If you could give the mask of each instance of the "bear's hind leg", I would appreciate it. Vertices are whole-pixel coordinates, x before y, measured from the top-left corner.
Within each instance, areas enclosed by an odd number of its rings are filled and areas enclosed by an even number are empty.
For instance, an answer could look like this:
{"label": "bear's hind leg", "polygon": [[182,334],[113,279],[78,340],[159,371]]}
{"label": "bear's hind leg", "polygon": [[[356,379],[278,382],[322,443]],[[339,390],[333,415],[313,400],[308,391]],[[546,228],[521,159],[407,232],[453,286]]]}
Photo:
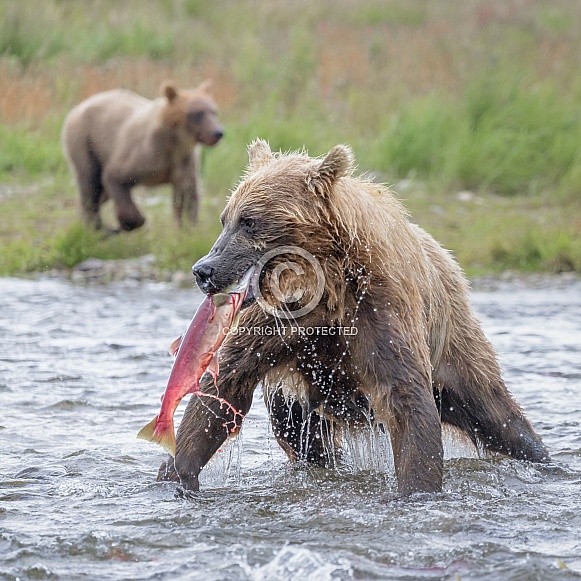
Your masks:
{"label": "bear's hind leg", "polygon": [[116,216],[122,230],[129,231],[139,228],[145,223],[145,219],[133,201],[131,195],[131,188],[138,182],[133,178],[123,178],[116,174],[114,169],[106,168],[103,174],[103,183],[115,206]]}
{"label": "bear's hind leg", "polygon": [[306,412],[298,401],[287,401],[281,386],[278,386],[272,390],[265,389],[264,399],[268,410],[274,435],[278,443],[292,461],[305,460],[310,463],[323,467],[332,467],[336,466],[340,453],[340,434],[339,429],[335,427],[335,423],[323,417],[314,411]]}
{"label": "bear's hind leg", "polygon": [[103,201],[104,192],[101,177],[102,169],[101,165],[89,151],[82,148],[78,148],[69,152],[70,157],[73,167],[80,196],[80,209],[84,222],[96,229],[100,229],[102,225],[100,215],[100,207]]}
{"label": "bear's hind leg", "polygon": [[434,396],[441,415],[441,420],[458,428],[468,436],[474,444],[479,444],[487,450],[504,454],[517,459],[535,462],[546,462],[550,459],[547,450],[520,408],[510,395],[500,375],[500,371],[494,366],[489,367],[486,373],[463,366],[461,372],[455,371],[451,365],[447,365],[443,381],[435,380]]}

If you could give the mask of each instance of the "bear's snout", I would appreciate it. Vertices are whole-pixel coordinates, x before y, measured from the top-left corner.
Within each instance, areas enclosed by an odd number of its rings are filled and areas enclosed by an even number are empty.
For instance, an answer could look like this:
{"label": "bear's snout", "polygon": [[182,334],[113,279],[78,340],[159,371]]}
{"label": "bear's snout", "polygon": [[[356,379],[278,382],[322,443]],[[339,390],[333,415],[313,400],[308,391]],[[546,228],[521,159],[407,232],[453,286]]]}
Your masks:
{"label": "bear's snout", "polygon": [[212,277],[214,275],[215,271],[214,267],[210,265],[206,259],[202,258],[192,267],[193,276],[195,276],[196,282],[201,291],[207,294],[215,293],[218,290],[213,282]]}
{"label": "bear's snout", "polygon": [[197,140],[204,145],[209,146],[213,146],[217,144],[221,140],[224,135],[224,128],[220,127],[215,128],[215,129],[198,133]]}

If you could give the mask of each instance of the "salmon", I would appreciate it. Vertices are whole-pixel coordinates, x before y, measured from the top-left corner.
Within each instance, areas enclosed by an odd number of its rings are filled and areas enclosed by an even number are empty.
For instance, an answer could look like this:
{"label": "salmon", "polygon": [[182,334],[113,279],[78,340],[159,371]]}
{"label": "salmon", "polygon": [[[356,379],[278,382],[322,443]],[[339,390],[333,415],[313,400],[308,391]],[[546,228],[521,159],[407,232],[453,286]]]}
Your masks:
{"label": "salmon", "polygon": [[199,381],[207,370],[215,379],[219,372],[217,353],[228,332],[236,319],[247,293],[248,281],[242,283],[232,292],[207,296],[197,310],[185,334],[174,341],[170,347],[170,353],[176,356],[165,391],[161,399],[161,410],[155,418],[139,431],[137,437],[160,444],[169,454],[175,457],[176,445],[173,417],[179,403],[185,395],[200,393]]}

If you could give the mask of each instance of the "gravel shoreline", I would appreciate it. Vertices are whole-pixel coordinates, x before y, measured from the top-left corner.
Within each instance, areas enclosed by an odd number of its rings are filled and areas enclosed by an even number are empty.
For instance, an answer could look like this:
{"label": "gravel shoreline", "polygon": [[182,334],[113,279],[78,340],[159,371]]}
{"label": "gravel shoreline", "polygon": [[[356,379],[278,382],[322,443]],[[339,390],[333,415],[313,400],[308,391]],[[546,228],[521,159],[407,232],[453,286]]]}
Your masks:
{"label": "gravel shoreline", "polygon": [[[135,283],[154,282],[162,282],[183,288],[194,286],[193,275],[188,271],[174,271],[159,268],[156,263],[156,259],[153,253],[136,258],[117,260],[103,260],[95,258],[90,258],[70,269],[55,269],[33,274],[33,277],[67,279],[75,283],[90,284],[105,284],[122,281],[131,281]],[[566,288],[573,286],[579,286],[581,291],[581,278],[579,273],[569,272],[556,274],[544,273],[522,273],[511,271],[506,271],[499,274],[487,274],[471,278],[470,283],[473,291],[517,290],[521,289]]]}
{"label": "gravel shoreline", "polygon": [[470,278],[471,290],[478,292],[509,290],[516,292],[519,290],[534,289],[563,289],[567,288],[578,287],[581,293],[581,281],[580,274],[574,272],[552,273],[522,273],[511,271],[507,271],[497,274],[488,274]]}
{"label": "gravel shoreline", "polygon": [[72,282],[96,284],[105,284],[120,281],[151,282],[161,282],[170,283],[178,287],[184,287],[193,286],[194,280],[191,271],[172,271],[168,269],[160,269],[156,262],[155,254],[148,254],[137,258],[113,260],[103,260],[91,257],[69,270],[55,270],[45,273],[49,276],[69,278]]}

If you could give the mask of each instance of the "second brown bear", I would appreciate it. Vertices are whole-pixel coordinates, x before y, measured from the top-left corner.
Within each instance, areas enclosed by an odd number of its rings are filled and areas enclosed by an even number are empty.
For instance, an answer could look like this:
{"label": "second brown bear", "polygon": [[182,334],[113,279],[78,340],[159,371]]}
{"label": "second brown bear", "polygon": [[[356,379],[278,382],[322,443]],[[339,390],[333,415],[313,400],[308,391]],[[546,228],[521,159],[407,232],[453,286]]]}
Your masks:
{"label": "second brown bear", "polygon": [[142,227],[145,219],[131,198],[131,189],[137,185],[153,186],[171,183],[173,187],[173,207],[176,220],[181,225],[183,217],[194,224],[197,218],[199,202],[199,144],[213,146],[222,138],[224,131],[218,120],[216,105],[210,93],[210,82],[206,81],[193,90],[179,90],[170,82],[162,84],[162,97],[151,101],[130,91],[117,89],[97,94],[80,103],[69,112],[65,120],[62,133],[63,146],[79,188],[82,215],[86,223],[101,229],[100,207],[107,199],[112,198],[120,228],[127,231]]}

